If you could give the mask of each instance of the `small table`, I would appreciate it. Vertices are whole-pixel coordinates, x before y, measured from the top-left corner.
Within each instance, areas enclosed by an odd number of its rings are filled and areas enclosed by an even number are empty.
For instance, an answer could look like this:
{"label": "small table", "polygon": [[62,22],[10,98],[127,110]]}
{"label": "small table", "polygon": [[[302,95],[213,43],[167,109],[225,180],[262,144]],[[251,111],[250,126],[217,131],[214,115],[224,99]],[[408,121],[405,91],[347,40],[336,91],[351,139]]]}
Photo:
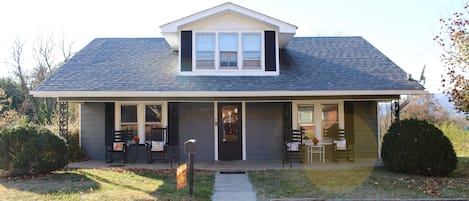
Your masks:
{"label": "small table", "polygon": [[312,163],[313,161],[313,154],[319,154],[319,158],[320,162],[326,163],[325,162],[325,148],[324,144],[316,144],[318,145],[310,144],[305,144],[306,152],[306,160],[308,163]]}
{"label": "small table", "polygon": [[130,155],[131,154],[130,162],[135,163],[138,159],[139,161],[139,156],[141,156],[140,152],[145,151],[145,144],[131,143],[128,144],[129,150],[128,149]]}

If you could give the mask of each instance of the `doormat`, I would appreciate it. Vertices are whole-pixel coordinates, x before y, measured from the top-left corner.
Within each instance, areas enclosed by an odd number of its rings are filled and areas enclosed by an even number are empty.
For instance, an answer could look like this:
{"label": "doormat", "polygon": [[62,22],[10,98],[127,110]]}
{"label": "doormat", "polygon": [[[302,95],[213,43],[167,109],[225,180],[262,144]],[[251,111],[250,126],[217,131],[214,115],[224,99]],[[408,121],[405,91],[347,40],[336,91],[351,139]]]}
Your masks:
{"label": "doormat", "polygon": [[122,167],[125,165],[123,164],[113,164],[109,165],[109,167]]}
{"label": "doormat", "polygon": [[247,172],[243,171],[221,171],[220,174],[244,174]]}

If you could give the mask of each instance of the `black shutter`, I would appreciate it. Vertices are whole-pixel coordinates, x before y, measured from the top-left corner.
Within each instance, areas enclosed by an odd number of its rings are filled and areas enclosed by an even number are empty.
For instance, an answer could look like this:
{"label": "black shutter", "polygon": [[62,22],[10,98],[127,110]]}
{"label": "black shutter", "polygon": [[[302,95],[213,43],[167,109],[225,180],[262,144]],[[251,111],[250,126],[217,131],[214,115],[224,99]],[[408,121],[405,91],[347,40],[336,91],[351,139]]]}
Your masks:
{"label": "black shutter", "polygon": [[285,102],[283,105],[283,129],[284,134],[283,136],[285,142],[289,137],[292,130],[292,103],[290,102]]}
{"label": "black shutter", "polygon": [[344,127],[346,134],[346,139],[347,143],[354,144],[354,104],[357,102],[350,102],[346,101],[348,102],[344,102],[344,125],[345,123]]}
{"label": "black shutter", "polygon": [[105,145],[113,147],[112,146],[113,136],[112,136],[115,126],[115,106],[114,102],[106,102],[105,105]]}
{"label": "black shutter", "polygon": [[169,103],[168,104],[168,131],[169,129],[168,136],[168,144],[171,145],[178,145],[179,139],[178,140],[179,134],[179,105],[180,104],[171,102]]}
{"label": "black shutter", "polygon": [[181,50],[181,54],[180,52],[181,58],[180,57],[181,62],[181,70],[182,72],[187,71],[192,71],[192,31],[181,31],[181,44],[180,42]]}
{"label": "black shutter", "polygon": [[276,42],[275,31],[265,31],[265,71],[276,71],[277,68],[276,63],[277,65],[276,58]]}

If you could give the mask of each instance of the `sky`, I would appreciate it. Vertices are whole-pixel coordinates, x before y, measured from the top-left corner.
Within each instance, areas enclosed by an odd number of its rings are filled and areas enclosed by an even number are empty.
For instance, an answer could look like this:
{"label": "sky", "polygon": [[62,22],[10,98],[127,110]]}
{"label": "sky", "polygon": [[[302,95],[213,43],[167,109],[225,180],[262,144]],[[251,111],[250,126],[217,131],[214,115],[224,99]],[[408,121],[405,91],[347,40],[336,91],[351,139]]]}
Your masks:
{"label": "sky", "polygon": [[[414,78],[418,79],[425,64],[426,87],[429,92],[439,92],[440,84],[440,76],[443,72],[443,66],[440,61],[441,48],[433,41],[433,37],[441,30],[439,20],[442,16],[446,18],[456,11],[462,11],[465,0],[281,0],[232,0],[231,2],[297,26],[298,30],[295,36],[361,36],[373,45]],[[32,47],[40,36],[44,38],[51,37],[57,39],[63,36],[68,44],[73,42],[73,51],[77,52],[95,38],[108,37],[162,37],[159,26],[192,14],[228,2],[224,0],[172,0],[166,1],[150,0],[5,0],[0,2],[0,77],[11,76],[12,68],[8,63],[12,61],[10,50],[14,40],[18,38],[25,42],[23,55],[24,59],[23,66],[28,67],[33,67]]]}

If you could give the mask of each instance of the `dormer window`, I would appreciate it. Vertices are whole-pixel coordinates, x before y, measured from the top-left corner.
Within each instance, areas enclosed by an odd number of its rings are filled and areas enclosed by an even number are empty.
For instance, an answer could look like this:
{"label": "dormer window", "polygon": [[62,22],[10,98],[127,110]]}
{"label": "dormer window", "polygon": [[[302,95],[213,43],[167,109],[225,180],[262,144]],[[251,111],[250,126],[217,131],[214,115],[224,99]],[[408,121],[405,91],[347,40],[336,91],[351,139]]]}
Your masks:
{"label": "dormer window", "polygon": [[238,64],[237,60],[238,58],[237,54],[238,48],[238,34],[236,33],[219,33],[219,38],[220,62],[219,69],[230,69],[234,70],[238,69]]}
{"label": "dormer window", "polygon": [[261,34],[257,33],[243,33],[242,35],[243,57],[243,69],[260,69],[261,67]]}
{"label": "dormer window", "polygon": [[196,68],[199,69],[207,69],[205,70],[215,69],[215,34],[213,33],[197,33],[196,36]]}
{"label": "dormer window", "polygon": [[162,33],[172,50],[179,53],[179,75],[188,76],[274,76],[280,75],[280,49],[285,48],[288,42],[292,39],[296,32],[297,27],[293,25],[245,8],[231,3],[226,3],[174,21],[161,26]]}
{"label": "dormer window", "polygon": [[203,71],[212,70],[262,70],[262,58],[262,34],[254,32],[245,33],[233,32],[219,32],[215,33],[197,32],[195,35],[195,69]]}

